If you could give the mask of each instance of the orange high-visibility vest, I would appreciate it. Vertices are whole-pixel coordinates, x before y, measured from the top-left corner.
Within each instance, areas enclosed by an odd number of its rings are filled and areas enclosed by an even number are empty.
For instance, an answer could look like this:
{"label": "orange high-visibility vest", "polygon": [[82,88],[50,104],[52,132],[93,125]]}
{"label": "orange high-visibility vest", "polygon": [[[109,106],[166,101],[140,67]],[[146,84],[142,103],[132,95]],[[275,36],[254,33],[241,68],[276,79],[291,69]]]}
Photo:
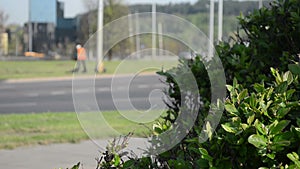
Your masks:
{"label": "orange high-visibility vest", "polygon": [[87,58],[85,49],[82,47],[78,49],[77,50],[77,60],[86,60],[86,58]]}

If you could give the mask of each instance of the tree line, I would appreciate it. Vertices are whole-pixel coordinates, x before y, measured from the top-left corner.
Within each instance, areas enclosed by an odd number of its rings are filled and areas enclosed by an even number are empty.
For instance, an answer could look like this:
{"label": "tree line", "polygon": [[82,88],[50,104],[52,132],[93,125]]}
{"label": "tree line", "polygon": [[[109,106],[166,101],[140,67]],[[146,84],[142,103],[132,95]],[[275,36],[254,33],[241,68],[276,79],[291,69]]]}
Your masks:
{"label": "tree line", "polygon": [[[157,5],[157,10],[158,12],[162,12],[170,14],[174,14],[191,15],[199,13],[207,13],[209,10],[210,0],[198,0],[197,2],[193,4],[185,2],[181,3],[174,3],[170,2],[169,4],[161,5]],[[245,15],[253,11],[253,10],[258,8],[258,2],[256,1],[241,1],[225,0],[224,3],[224,15],[234,15],[236,16],[241,14],[239,13],[243,13]],[[151,4],[136,4],[138,5],[133,5],[129,6],[130,11],[133,13],[138,11],[139,12],[151,12]],[[264,1],[264,6],[269,6],[269,0]],[[215,2],[215,12],[219,11],[218,10],[217,6],[218,2]]]}

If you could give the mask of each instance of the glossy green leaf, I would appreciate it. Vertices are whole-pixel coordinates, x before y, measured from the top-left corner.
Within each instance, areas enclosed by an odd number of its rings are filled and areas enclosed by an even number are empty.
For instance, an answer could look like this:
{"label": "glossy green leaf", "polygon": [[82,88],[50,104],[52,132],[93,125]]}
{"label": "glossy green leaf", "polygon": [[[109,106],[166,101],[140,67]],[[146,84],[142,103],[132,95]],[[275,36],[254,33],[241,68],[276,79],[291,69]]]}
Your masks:
{"label": "glossy green leaf", "polygon": [[233,88],[237,88],[238,84],[237,79],[235,77],[233,80]]}
{"label": "glossy green leaf", "polygon": [[255,118],[255,114],[254,114],[250,116],[249,116],[247,120],[247,122],[250,126],[251,125]]}
{"label": "glossy green leaf", "polygon": [[233,90],[233,86],[229,85],[226,85],[227,90],[230,92],[234,91]]}
{"label": "glossy green leaf", "polygon": [[225,106],[225,110],[231,114],[237,116],[238,116],[238,111],[234,105],[230,104],[226,104]]}
{"label": "glossy green leaf", "polygon": [[127,169],[132,168],[133,164],[134,166],[135,161],[131,159],[132,160],[127,160],[123,165],[123,167],[124,169],[129,168]]}
{"label": "glossy green leaf", "polygon": [[289,108],[279,108],[278,112],[276,113],[278,118],[280,119],[281,118],[285,117],[287,113],[288,114],[289,113],[291,109]]}
{"label": "glossy green leaf", "polygon": [[211,161],[214,159],[208,154],[207,150],[203,148],[199,148],[199,150],[202,155],[201,157],[206,160]]}
{"label": "glossy green leaf", "polygon": [[287,90],[288,86],[288,81],[287,83],[286,81],[281,83],[275,88],[275,92],[278,93],[283,93]]}
{"label": "glossy green leaf", "polygon": [[121,159],[119,155],[115,155],[114,158],[114,166],[119,166],[121,162]]}
{"label": "glossy green leaf", "polygon": [[255,135],[251,135],[248,139],[248,142],[258,148],[263,148],[267,146],[267,139],[262,136],[254,134]]}
{"label": "glossy green leaf", "polygon": [[300,166],[299,155],[297,153],[293,152],[288,154],[287,153],[287,157],[295,163],[298,168],[300,168]]}
{"label": "glossy green leaf", "polygon": [[292,97],[296,90],[295,89],[291,89],[287,91],[286,94],[287,99],[290,99]]}
{"label": "glossy green leaf", "polygon": [[270,145],[270,149],[274,151],[280,151],[284,150],[284,148],[290,145],[290,141],[282,141],[278,142],[274,142]]}
{"label": "glossy green leaf", "polygon": [[262,123],[258,120],[256,119],[254,123],[255,128],[262,134],[266,135],[267,133],[266,129],[263,123]]}
{"label": "glossy green leaf", "polygon": [[296,64],[289,64],[288,67],[291,72],[296,75],[300,76],[300,65]]}
{"label": "glossy green leaf", "polygon": [[240,102],[247,96],[248,96],[248,91],[249,90],[245,89],[240,93],[239,92],[238,99],[239,103]]}
{"label": "glossy green leaf", "polygon": [[289,130],[288,132],[281,133],[274,136],[273,142],[277,142],[288,141],[293,137],[293,132],[292,134]]}
{"label": "glossy green leaf", "polygon": [[293,77],[292,73],[290,71],[286,72],[283,76],[283,81],[287,81],[288,85],[290,85],[293,81],[294,80]]}
{"label": "glossy green leaf", "polygon": [[200,153],[203,155],[208,155],[208,154],[207,150],[203,148],[199,148]]}
{"label": "glossy green leaf", "polygon": [[226,131],[230,133],[236,133],[237,131],[237,130],[230,126],[229,127],[229,123],[225,123],[227,124],[221,124],[222,128]]}
{"label": "glossy green leaf", "polygon": [[276,120],[270,125],[269,131],[270,129],[269,133],[270,135],[282,133],[280,132],[291,122],[288,120],[283,120],[279,122]]}
{"label": "glossy green leaf", "polygon": [[275,158],[275,154],[267,154],[267,158],[268,157],[273,160]]}
{"label": "glossy green leaf", "polygon": [[258,83],[254,84],[254,87],[255,91],[261,93],[265,90],[264,85],[260,84],[256,84]]}
{"label": "glossy green leaf", "polygon": [[250,106],[252,107],[256,107],[256,102],[257,104],[256,100],[255,95],[253,92],[250,97]]}
{"label": "glossy green leaf", "polygon": [[212,128],[210,122],[206,122],[206,126],[205,124],[206,128],[206,132],[207,134],[209,139],[211,140],[213,133],[212,132]]}

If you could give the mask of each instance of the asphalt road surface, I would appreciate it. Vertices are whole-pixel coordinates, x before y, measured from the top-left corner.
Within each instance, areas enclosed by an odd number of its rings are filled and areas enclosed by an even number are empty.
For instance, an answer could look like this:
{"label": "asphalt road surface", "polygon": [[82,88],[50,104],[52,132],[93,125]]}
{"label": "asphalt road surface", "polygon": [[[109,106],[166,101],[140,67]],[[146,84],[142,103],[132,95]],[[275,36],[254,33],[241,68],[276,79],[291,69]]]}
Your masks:
{"label": "asphalt road surface", "polygon": [[[130,110],[130,109],[147,110],[157,104],[163,104],[163,95],[162,91],[166,86],[161,82],[162,78],[156,75],[142,75],[136,77],[130,81],[130,84],[122,83],[128,81],[128,76],[122,76],[114,77],[114,84],[112,88],[112,77],[97,77],[95,81],[90,79],[82,78],[84,79],[76,79],[76,84],[80,86],[81,83],[81,87],[75,89],[77,94],[94,93],[100,111],[116,110],[116,103],[119,109]],[[73,102],[72,85],[72,79],[54,80],[36,81],[0,82],[0,114],[17,113],[30,113],[53,112],[74,112],[75,110]],[[88,81],[93,81],[94,85],[86,87],[84,84]]]}

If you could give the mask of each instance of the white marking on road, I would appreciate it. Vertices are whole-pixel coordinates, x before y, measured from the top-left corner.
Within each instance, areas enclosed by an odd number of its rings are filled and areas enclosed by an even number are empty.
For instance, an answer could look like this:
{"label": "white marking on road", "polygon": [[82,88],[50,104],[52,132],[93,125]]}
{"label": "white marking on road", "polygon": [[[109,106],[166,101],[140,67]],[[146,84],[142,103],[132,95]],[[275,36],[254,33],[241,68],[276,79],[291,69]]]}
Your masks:
{"label": "white marking on road", "polygon": [[0,107],[4,108],[7,107],[24,107],[35,106],[38,104],[34,102],[21,102],[19,103],[8,103],[0,104]]}
{"label": "white marking on road", "polygon": [[49,94],[56,96],[57,95],[65,95],[67,93],[64,91],[53,91]]}
{"label": "white marking on road", "polygon": [[111,88],[107,87],[103,87],[105,88],[98,88],[97,91],[100,92],[111,91]]}
{"label": "white marking on road", "polygon": [[143,88],[149,88],[151,86],[147,85],[138,85],[138,88],[142,89]]}
{"label": "white marking on road", "polygon": [[128,90],[128,87],[117,87],[116,90]]}
{"label": "white marking on road", "polygon": [[27,97],[38,97],[39,95],[39,93],[28,93],[24,95]]}
{"label": "white marking on road", "polygon": [[10,89],[14,89],[14,87],[12,86],[0,86],[0,90]]}
{"label": "white marking on road", "polygon": [[77,89],[73,91],[78,94],[83,93],[88,93],[92,91],[93,90],[87,89]]}

